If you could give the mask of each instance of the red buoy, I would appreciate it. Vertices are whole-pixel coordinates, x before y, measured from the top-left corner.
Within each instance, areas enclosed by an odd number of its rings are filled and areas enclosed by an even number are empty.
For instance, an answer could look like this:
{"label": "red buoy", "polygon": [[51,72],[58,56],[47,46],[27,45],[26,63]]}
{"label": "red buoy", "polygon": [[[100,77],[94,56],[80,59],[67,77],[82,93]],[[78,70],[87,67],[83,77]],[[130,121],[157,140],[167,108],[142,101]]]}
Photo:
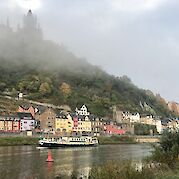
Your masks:
{"label": "red buoy", "polygon": [[52,155],[51,150],[48,150],[48,157],[46,161],[47,162],[54,162],[53,158],[52,160]]}

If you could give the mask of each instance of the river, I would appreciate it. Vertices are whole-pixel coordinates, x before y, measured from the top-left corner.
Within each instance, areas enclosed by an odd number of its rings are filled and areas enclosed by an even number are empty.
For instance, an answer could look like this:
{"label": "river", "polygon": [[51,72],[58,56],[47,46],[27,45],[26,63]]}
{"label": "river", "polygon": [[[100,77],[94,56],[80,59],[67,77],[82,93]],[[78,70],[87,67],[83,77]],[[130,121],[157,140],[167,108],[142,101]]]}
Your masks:
{"label": "river", "polygon": [[52,149],[52,154],[54,161],[53,163],[46,162],[48,150],[46,149],[39,150],[34,146],[16,146],[0,147],[0,179],[48,179],[57,178],[62,175],[68,175],[74,170],[86,176],[92,166],[100,165],[106,162],[111,160],[123,162],[125,160],[139,161],[145,157],[150,155],[151,149],[150,145],[144,144],[124,144],[122,145],[102,145],[97,147],[83,148],[66,148]]}

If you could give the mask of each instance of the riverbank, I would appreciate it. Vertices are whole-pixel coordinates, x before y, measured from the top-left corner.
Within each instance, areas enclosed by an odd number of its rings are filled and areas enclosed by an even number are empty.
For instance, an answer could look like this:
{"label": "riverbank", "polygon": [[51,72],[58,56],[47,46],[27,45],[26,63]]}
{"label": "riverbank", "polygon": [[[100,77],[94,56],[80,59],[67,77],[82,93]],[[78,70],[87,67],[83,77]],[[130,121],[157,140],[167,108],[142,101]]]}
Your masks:
{"label": "riverbank", "polygon": [[124,136],[115,135],[107,137],[102,136],[98,137],[99,143],[100,145],[104,145],[115,144],[113,145],[117,144],[115,145],[120,144],[134,144],[138,143],[136,142],[134,137],[132,136]]}
{"label": "riverbank", "polygon": [[[121,162],[109,161],[103,164],[104,165],[96,166],[92,167],[90,171],[89,172],[88,178],[93,179],[110,179],[108,178],[117,179],[178,179],[179,177],[179,171],[178,169],[172,170],[163,165],[163,167],[158,165],[154,166],[153,166],[148,163],[136,163],[128,161]],[[71,173],[71,178],[78,179],[80,175],[77,171],[73,171],[72,175]],[[62,177],[64,176],[60,177],[60,176],[56,178],[64,178]]]}
{"label": "riverbank", "polygon": [[[18,136],[1,136],[0,139],[0,146],[8,146],[25,145],[38,145],[38,142],[39,138],[37,137]],[[102,136],[98,137],[99,143],[101,145],[110,145],[127,144],[132,144],[143,143],[147,143],[145,142],[140,142],[138,139],[137,141],[135,136],[119,135],[114,135],[112,136]],[[150,143],[149,141],[148,143]]]}
{"label": "riverbank", "polygon": [[[37,145],[38,143],[39,138],[37,137],[27,137],[23,136],[15,137],[6,137],[2,136],[4,137],[0,137],[0,146],[9,146],[26,145]],[[101,145],[107,145],[111,144],[115,145],[120,144],[134,144],[136,143],[133,137],[125,136],[112,136],[108,137],[100,136],[102,137],[98,137],[99,143]]]}
{"label": "riverbank", "polygon": [[39,138],[35,137],[0,137],[0,146],[11,146],[26,145],[37,145],[38,143]]}

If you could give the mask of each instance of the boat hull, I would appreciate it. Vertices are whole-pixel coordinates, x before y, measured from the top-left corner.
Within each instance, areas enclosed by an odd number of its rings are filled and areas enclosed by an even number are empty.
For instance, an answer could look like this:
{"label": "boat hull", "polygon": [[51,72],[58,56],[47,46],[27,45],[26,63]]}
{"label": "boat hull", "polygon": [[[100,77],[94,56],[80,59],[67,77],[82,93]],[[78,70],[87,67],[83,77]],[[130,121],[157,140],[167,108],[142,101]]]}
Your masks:
{"label": "boat hull", "polygon": [[44,142],[43,144],[39,144],[40,147],[57,148],[61,148],[70,147],[94,147],[98,145],[96,144],[66,144],[52,143],[46,143]]}

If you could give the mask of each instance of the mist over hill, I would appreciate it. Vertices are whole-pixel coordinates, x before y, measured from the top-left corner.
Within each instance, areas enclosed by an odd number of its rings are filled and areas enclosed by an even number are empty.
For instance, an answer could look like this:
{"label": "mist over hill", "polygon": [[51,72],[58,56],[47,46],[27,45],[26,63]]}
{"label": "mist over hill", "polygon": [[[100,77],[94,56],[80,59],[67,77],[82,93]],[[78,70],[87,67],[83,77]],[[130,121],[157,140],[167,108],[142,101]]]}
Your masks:
{"label": "mist over hill", "polygon": [[74,109],[85,103],[88,107],[90,112],[96,115],[112,117],[112,106],[117,106],[118,109],[123,110],[128,110],[132,112],[138,112],[146,114],[151,114],[163,116],[173,115],[168,109],[166,104],[160,100],[150,91],[137,88],[127,76],[117,77],[110,75],[98,67],[90,64],[84,59],[78,58],[64,47],[49,40],[44,39],[42,30],[36,18],[30,10],[27,15],[24,16],[23,24],[22,26],[18,26],[16,30],[12,29],[9,25],[9,22],[0,25],[0,93],[7,92],[17,97],[18,92],[22,92],[27,95],[27,98],[44,102],[49,102],[55,104],[68,104]]}

